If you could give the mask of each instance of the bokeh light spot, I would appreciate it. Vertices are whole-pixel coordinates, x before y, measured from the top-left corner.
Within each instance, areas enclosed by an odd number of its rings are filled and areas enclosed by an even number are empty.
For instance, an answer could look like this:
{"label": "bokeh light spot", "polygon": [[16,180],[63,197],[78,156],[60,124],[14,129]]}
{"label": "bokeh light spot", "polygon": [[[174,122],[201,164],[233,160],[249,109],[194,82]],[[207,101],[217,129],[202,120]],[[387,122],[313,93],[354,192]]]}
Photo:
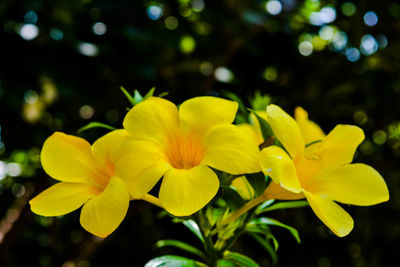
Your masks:
{"label": "bokeh light spot", "polygon": [[14,177],[15,177],[21,174],[21,166],[17,163],[8,163],[6,166],[6,171],[9,176]]}
{"label": "bokeh light spot", "polygon": [[78,49],[80,53],[86,56],[96,56],[98,53],[98,47],[96,45],[89,43],[83,42],[79,44]]}
{"label": "bokeh light spot", "polygon": [[180,49],[183,53],[187,54],[192,53],[196,46],[196,42],[194,38],[188,35],[186,35],[182,37],[180,41]]}
{"label": "bokeh light spot", "polygon": [[173,16],[170,16],[166,18],[164,22],[166,28],[170,30],[172,30],[176,29],[179,25],[178,19],[177,18]]}
{"label": "bokeh light spot", "polygon": [[31,40],[35,39],[38,35],[39,34],[39,30],[37,26],[33,24],[26,24],[22,26],[19,32],[20,36],[24,39],[27,40]]}
{"label": "bokeh light spot", "polygon": [[268,13],[272,15],[277,15],[281,13],[282,9],[282,5],[280,1],[276,0],[269,0],[271,1],[267,1],[265,5],[265,8]]}
{"label": "bokeh light spot", "polygon": [[313,50],[313,46],[311,42],[308,41],[304,41],[299,44],[298,49],[301,55],[306,56],[308,56],[312,54]]}
{"label": "bokeh light spot", "polygon": [[362,54],[365,55],[371,55],[375,53],[378,49],[378,43],[377,41],[372,35],[368,34],[369,35],[364,35],[361,40],[360,49]]}
{"label": "bokeh light spot", "polygon": [[356,10],[356,6],[351,2],[346,2],[342,4],[341,9],[343,14],[347,16],[351,16],[355,14]]}
{"label": "bokeh light spot", "polygon": [[368,120],[368,116],[367,115],[364,111],[360,110],[354,113],[353,118],[355,122],[356,123],[360,125],[361,125],[365,124]]}
{"label": "bokeh light spot", "polygon": [[157,5],[151,5],[147,8],[146,12],[147,16],[152,20],[158,20],[162,15],[163,11],[161,7]]}
{"label": "bokeh light spot", "polygon": [[39,97],[36,91],[30,90],[29,90],[25,92],[24,96],[24,100],[26,103],[31,104],[35,103],[38,99]]}
{"label": "bokeh light spot", "polygon": [[0,161],[0,180],[4,179],[7,175],[6,163],[2,161]]}
{"label": "bokeh light spot", "polygon": [[91,106],[87,105],[85,105],[81,107],[79,111],[80,117],[84,119],[90,119],[94,114],[94,110]]}
{"label": "bokeh light spot", "polygon": [[370,27],[375,26],[378,22],[378,18],[377,14],[373,11],[369,11],[365,13],[363,18],[365,25],[369,26]]}
{"label": "bokeh light spot", "polygon": [[97,22],[93,24],[92,29],[93,33],[97,35],[103,35],[105,34],[107,30],[107,26],[102,22]]}
{"label": "bokeh light spot", "polygon": [[221,82],[228,83],[232,81],[233,81],[234,76],[232,72],[232,71],[225,67],[218,67],[217,69],[216,67],[214,74],[216,79]]}
{"label": "bokeh light spot", "polygon": [[62,30],[56,28],[52,28],[50,31],[50,37],[54,40],[58,41],[63,39],[64,35],[63,31],[60,31]]}
{"label": "bokeh light spot", "polygon": [[378,145],[381,145],[385,143],[387,138],[387,135],[385,131],[381,130],[378,130],[373,133],[373,142]]}
{"label": "bokeh light spot", "polygon": [[263,75],[266,80],[272,82],[276,80],[278,76],[278,73],[275,67],[267,67],[264,72]]}
{"label": "bokeh light spot", "polygon": [[212,63],[208,62],[204,62],[200,64],[200,71],[203,75],[207,75],[207,76],[212,74],[213,72],[213,67]]}
{"label": "bokeh light spot", "polygon": [[36,24],[38,19],[38,16],[36,12],[32,10],[29,10],[24,16],[24,22],[27,24]]}
{"label": "bokeh light spot", "polygon": [[197,12],[201,12],[205,8],[205,4],[203,0],[193,0],[191,4],[192,5],[192,9]]}
{"label": "bokeh light spot", "polygon": [[345,54],[347,58],[350,62],[355,62],[359,60],[360,58],[360,52],[357,48],[351,47],[350,47],[346,49]]}

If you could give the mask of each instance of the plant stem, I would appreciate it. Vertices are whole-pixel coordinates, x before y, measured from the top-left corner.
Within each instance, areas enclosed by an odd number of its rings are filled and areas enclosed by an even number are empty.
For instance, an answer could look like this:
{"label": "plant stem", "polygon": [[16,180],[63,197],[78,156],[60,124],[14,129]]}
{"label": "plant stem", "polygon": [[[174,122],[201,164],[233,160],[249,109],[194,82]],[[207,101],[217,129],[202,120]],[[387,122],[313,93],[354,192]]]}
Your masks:
{"label": "plant stem", "polygon": [[258,205],[266,200],[266,198],[264,194],[263,194],[248,202],[240,208],[234,212],[229,215],[221,224],[221,226],[226,225],[234,221],[251,209]]}

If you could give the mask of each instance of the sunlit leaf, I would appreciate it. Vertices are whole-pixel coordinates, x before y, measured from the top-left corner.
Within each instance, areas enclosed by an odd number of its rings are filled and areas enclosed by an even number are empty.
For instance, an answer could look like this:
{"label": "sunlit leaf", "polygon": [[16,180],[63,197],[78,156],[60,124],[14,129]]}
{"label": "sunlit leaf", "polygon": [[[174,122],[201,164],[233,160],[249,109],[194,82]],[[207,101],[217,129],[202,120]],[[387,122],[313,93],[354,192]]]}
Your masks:
{"label": "sunlit leaf", "polygon": [[204,243],[204,238],[201,232],[199,227],[195,221],[191,220],[185,220],[187,221],[183,221],[183,224],[193,233],[200,239],[200,241]]}
{"label": "sunlit leaf", "polygon": [[270,218],[264,217],[260,217],[262,218],[257,218],[252,220],[251,223],[259,224],[261,225],[263,224],[276,226],[284,228],[288,230],[296,240],[299,244],[301,242],[300,239],[298,231],[294,228],[278,221]]}
{"label": "sunlit leaf", "polygon": [[97,122],[90,122],[90,123],[82,127],[78,130],[79,133],[85,131],[89,129],[98,128],[103,128],[111,130],[115,130],[118,129],[114,127],[103,123]]}
{"label": "sunlit leaf", "polygon": [[195,247],[188,244],[184,242],[177,240],[160,240],[156,243],[156,247],[158,248],[167,247],[167,246],[171,247],[175,247],[187,252],[191,253],[205,260],[207,260],[207,256],[200,250]]}
{"label": "sunlit leaf", "polygon": [[236,266],[249,267],[259,267],[259,266],[255,261],[248,257],[239,253],[228,251],[227,250],[224,254],[224,259],[236,264]]}
{"label": "sunlit leaf", "polygon": [[203,263],[194,260],[179,256],[171,255],[167,255],[159,257],[153,259],[146,263],[145,267],[196,267],[204,267],[208,266]]}

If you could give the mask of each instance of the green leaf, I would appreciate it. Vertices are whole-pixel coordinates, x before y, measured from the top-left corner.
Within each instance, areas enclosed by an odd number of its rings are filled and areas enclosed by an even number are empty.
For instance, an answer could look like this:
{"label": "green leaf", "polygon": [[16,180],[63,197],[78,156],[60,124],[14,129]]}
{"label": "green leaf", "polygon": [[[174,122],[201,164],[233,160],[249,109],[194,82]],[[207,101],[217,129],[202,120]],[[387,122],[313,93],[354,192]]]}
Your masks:
{"label": "green leaf", "polygon": [[275,201],[275,199],[272,199],[268,200],[259,205],[256,212],[260,210],[262,210],[268,207],[274,203]]}
{"label": "green leaf", "polygon": [[207,256],[200,250],[195,247],[188,244],[184,242],[177,240],[160,240],[156,243],[156,247],[158,248],[167,247],[167,246],[171,247],[175,247],[187,252],[191,253],[205,260],[207,260]]}
{"label": "green leaf", "polygon": [[201,232],[199,227],[195,221],[191,220],[185,220],[187,221],[183,221],[183,224],[193,233],[199,238],[202,243],[204,243],[204,238]]}
{"label": "green leaf", "polygon": [[163,93],[158,94],[157,97],[163,97],[168,95],[170,93],[166,92],[161,92]]}
{"label": "green leaf", "polygon": [[144,98],[140,93],[138,90],[134,90],[134,97],[135,105],[139,103],[144,100]]}
{"label": "green leaf", "polygon": [[224,254],[224,259],[230,261],[238,266],[247,267],[259,267],[259,266],[255,261],[248,257],[242,254],[234,252],[228,251],[227,250]]}
{"label": "green leaf", "polygon": [[267,181],[266,177],[265,176],[262,172],[258,172],[260,173],[246,174],[246,178],[253,188],[255,192],[256,196],[261,195],[264,191],[267,185],[266,181]]}
{"label": "green leaf", "polygon": [[270,211],[275,210],[292,208],[296,208],[308,206],[308,202],[305,200],[300,200],[298,201],[289,201],[279,202],[273,205],[265,206],[259,206],[256,211],[256,214],[261,214],[261,213]]}
{"label": "green leaf", "polygon": [[150,97],[154,96],[154,92],[156,88],[154,87],[152,87],[146,94],[143,98],[143,100],[144,100]]}
{"label": "green leaf", "polygon": [[261,91],[256,91],[254,97],[251,99],[250,100],[251,105],[254,110],[261,110],[265,111],[266,107],[271,103],[271,97],[268,95],[263,95],[259,92]]}
{"label": "green leaf", "polygon": [[171,255],[167,255],[159,257],[153,259],[146,263],[147,264],[143,267],[208,267],[205,264],[194,260],[179,256]]}
{"label": "green leaf", "polygon": [[133,107],[136,103],[136,102],[133,96],[122,86],[120,86],[120,89],[131,104]]}
{"label": "green leaf", "polygon": [[79,129],[78,130],[79,133],[85,131],[89,129],[96,128],[103,128],[111,130],[115,130],[118,129],[114,127],[103,123],[97,122],[92,122],[84,126]]}
{"label": "green leaf", "polygon": [[258,115],[256,111],[249,109],[256,117],[259,123],[263,138],[265,139],[263,140],[268,140],[270,137],[274,136],[272,129],[268,122],[265,119]]}
{"label": "green leaf", "polygon": [[266,251],[270,254],[272,262],[273,265],[277,265],[278,261],[278,257],[276,251],[267,240],[263,238],[259,235],[255,234],[250,234]]}
{"label": "green leaf", "polygon": [[239,193],[235,190],[231,188],[226,186],[223,186],[221,187],[222,197],[226,202],[228,206],[231,210],[236,210],[243,206],[245,203],[245,202],[241,197]]}
{"label": "green leaf", "polygon": [[278,221],[270,218],[264,217],[260,217],[262,218],[257,218],[252,220],[251,222],[257,224],[263,224],[276,226],[281,227],[289,231],[299,244],[301,242],[298,231],[294,228]]}

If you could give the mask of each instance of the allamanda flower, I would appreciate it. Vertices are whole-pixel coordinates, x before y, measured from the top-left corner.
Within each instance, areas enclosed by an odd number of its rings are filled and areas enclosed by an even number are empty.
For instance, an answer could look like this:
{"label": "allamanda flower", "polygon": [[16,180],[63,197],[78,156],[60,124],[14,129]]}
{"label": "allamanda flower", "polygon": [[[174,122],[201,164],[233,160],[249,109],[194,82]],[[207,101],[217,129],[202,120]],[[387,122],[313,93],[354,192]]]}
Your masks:
{"label": "allamanda flower", "polygon": [[[350,164],[352,160],[357,147],[364,139],[363,131],[358,127],[349,125],[337,125],[326,137],[313,126],[311,130],[320,135],[313,137],[307,141],[323,138],[320,142],[312,143],[306,147],[305,138],[302,134],[296,121],[276,105],[268,105],[267,110],[267,120],[271,126],[274,134],[279,140],[285,149],[277,146],[270,146],[260,151],[260,162],[264,173],[288,192],[281,191],[281,199],[292,199],[305,197],[316,215],[337,235],[341,237],[346,235],[353,229],[353,221],[350,215],[335,202],[365,206],[387,201],[389,197],[388,189],[383,179],[377,171],[365,164]],[[310,124],[306,117],[303,123]],[[279,198],[279,193],[275,191],[275,196]],[[268,188],[265,193],[268,194]],[[310,134],[310,131],[305,134]]]}
{"label": "allamanda flower", "polygon": [[188,216],[204,207],[215,195],[219,188],[219,180],[213,169],[236,175],[261,171],[258,161],[259,149],[253,140],[232,124],[236,115],[238,103],[214,97],[198,97],[188,100],[181,104],[179,110],[172,102],[156,97],[151,97],[132,108],[125,117],[123,125],[133,138],[122,145],[122,150],[118,152],[125,156],[117,164],[122,172],[127,173],[136,172],[132,179],[128,182],[131,195],[135,198],[140,198],[152,189],[163,176],[159,192],[159,199],[163,207],[172,214],[178,216]]}
{"label": "allamanda flower", "polygon": [[130,197],[125,183],[120,176],[116,175],[114,163],[116,160],[114,151],[118,144],[129,137],[125,130],[116,130],[98,139],[92,146],[84,139],[59,132],[56,132],[45,141],[41,153],[41,161],[43,168],[47,174],[61,182],[57,183],[41,193],[30,201],[32,211],[42,216],[60,216],[71,212],[83,206],[81,211],[80,220],[81,225],[88,231],[100,237],[105,237],[116,229],[125,216],[129,205]]}

